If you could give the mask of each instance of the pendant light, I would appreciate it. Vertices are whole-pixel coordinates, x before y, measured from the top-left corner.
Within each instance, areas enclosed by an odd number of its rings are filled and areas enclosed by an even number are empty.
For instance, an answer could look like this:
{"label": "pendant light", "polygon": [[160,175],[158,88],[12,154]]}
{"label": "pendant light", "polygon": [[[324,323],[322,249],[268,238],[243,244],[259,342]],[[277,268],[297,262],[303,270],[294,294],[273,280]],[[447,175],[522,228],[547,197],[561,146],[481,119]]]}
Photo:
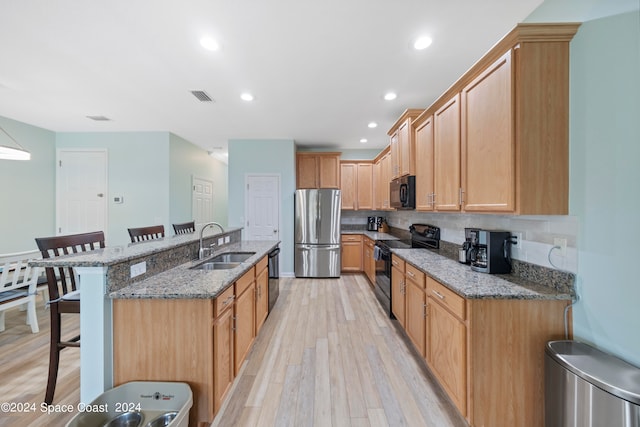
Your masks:
{"label": "pendant light", "polygon": [[[3,133],[0,136],[0,159],[15,160],[30,160],[31,154],[26,150],[0,126],[0,131]],[[10,145],[4,145],[7,138]],[[3,134],[6,135],[6,138],[2,135]]]}

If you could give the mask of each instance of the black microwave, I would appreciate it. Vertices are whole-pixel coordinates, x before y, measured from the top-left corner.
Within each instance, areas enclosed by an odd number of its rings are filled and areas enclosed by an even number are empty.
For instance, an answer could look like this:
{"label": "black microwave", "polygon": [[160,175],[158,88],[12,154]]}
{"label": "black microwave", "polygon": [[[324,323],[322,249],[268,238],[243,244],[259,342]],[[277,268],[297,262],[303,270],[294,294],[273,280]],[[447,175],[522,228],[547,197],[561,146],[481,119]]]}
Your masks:
{"label": "black microwave", "polygon": [[405,176],[392,180],[390,183],[390,207],[398,209],[415,209],[415,176]]}

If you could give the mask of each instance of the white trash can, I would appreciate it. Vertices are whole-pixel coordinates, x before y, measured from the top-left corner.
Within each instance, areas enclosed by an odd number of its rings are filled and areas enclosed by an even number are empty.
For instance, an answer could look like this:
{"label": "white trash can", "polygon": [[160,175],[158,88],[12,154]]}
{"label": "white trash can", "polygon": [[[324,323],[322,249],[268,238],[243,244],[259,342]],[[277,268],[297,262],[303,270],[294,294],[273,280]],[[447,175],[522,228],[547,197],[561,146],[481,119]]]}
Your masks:
{"label": "white trash can", "polygon": [[190,409],[193,401],[192,392],[188,384],[179,382],[166,382],[141,381],[126,383],[105,392],[88,404],[81,404],[77,407],[79,412],[65,425],[69,427],[169,427],[188,427]]}

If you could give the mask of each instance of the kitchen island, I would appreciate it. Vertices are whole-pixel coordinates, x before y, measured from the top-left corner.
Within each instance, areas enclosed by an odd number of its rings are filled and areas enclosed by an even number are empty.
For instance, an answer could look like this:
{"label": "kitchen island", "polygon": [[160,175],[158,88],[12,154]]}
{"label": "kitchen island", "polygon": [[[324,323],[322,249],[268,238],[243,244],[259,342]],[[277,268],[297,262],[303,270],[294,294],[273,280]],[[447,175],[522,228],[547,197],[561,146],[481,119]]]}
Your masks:
{"label": "kitchen island", "polygon": [[[236,228],[223,233],[206,235],[203,241],[205,246],[215,245],[215,254],[233,251],[254,252],[256,253],[232,269],[211,271],[190,270],[198,261],[199,236],[195,234],[182,235],[122,246],[115,246],[84,253],[34,261],[30,265],[45,267],[73,267],[78,275],[82,292],[80,322],[82,341],[80,357],[80,389],[81,401],[88,403],[104,391],[114,386],[114,362],[117,358],[114,353],[114,343],[118,338],[113,327],[116,316],[114,312],[114,302],[132,299],[152,301],[192,302],[198,300],[211,305],[249,271],[255,272],[257,263],[265,261],[269,251],[278,245],[279,241],[241,241],[241,228]],[[172,321],[167,317],[163,324],[166,331],[171,329]],[[170,353],[155,356],[160,360],[165,357],[172,361]],[[199,322],[210,325],[211,318],[202,318]],[[120,351],[134,352],[140,349],[128,348]],[[139,326],[129,323],[128,328],[132,330]]]}

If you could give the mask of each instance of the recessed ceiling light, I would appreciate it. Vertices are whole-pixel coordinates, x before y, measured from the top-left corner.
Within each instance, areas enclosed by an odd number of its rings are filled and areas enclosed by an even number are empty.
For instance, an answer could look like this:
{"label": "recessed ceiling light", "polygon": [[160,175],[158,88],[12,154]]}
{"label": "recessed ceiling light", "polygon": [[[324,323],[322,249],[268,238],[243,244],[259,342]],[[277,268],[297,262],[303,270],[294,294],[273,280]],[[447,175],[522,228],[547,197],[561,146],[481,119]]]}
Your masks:
{"label": "recessed ceiling light", "polygon": [[242,93],[240,97],[241,97],[242,100],[247,101],[252,101],[254,100],[254,96],[252,94],[248,93]]}
{"label": "recessed ceiling light", "polygon": [[397,94],[393,92],[389,92],[384,95],[384,99],[388,101],[393,100],[397,98]]}
{"label": "recessed ceiling light", "polygon": [[428,47],[432,44],[432,40],[430,37],[426,36],[422,36],[415,40],[413,45],[414,49],[418,50],[422,50],[427,48]]}
{"label": "recessed ceiling light", "polygon": [[362,139],[360,139],[360,143],[364,143],[363,144],[368,142],[368,140],[364,138]]}
{"label": "recessed ceiling light", "polygon": [[215,51],[219,50],[219,46],[218,42],[214,39],[210,37],[202,37],[200,41],[201,46],[206,49],[211,51]]}
{"label": "recessed ceiling light", "polygon": [[377,123],[375,122],[370,122],[368,125],[369,128],[375,128],[377,127]]}

